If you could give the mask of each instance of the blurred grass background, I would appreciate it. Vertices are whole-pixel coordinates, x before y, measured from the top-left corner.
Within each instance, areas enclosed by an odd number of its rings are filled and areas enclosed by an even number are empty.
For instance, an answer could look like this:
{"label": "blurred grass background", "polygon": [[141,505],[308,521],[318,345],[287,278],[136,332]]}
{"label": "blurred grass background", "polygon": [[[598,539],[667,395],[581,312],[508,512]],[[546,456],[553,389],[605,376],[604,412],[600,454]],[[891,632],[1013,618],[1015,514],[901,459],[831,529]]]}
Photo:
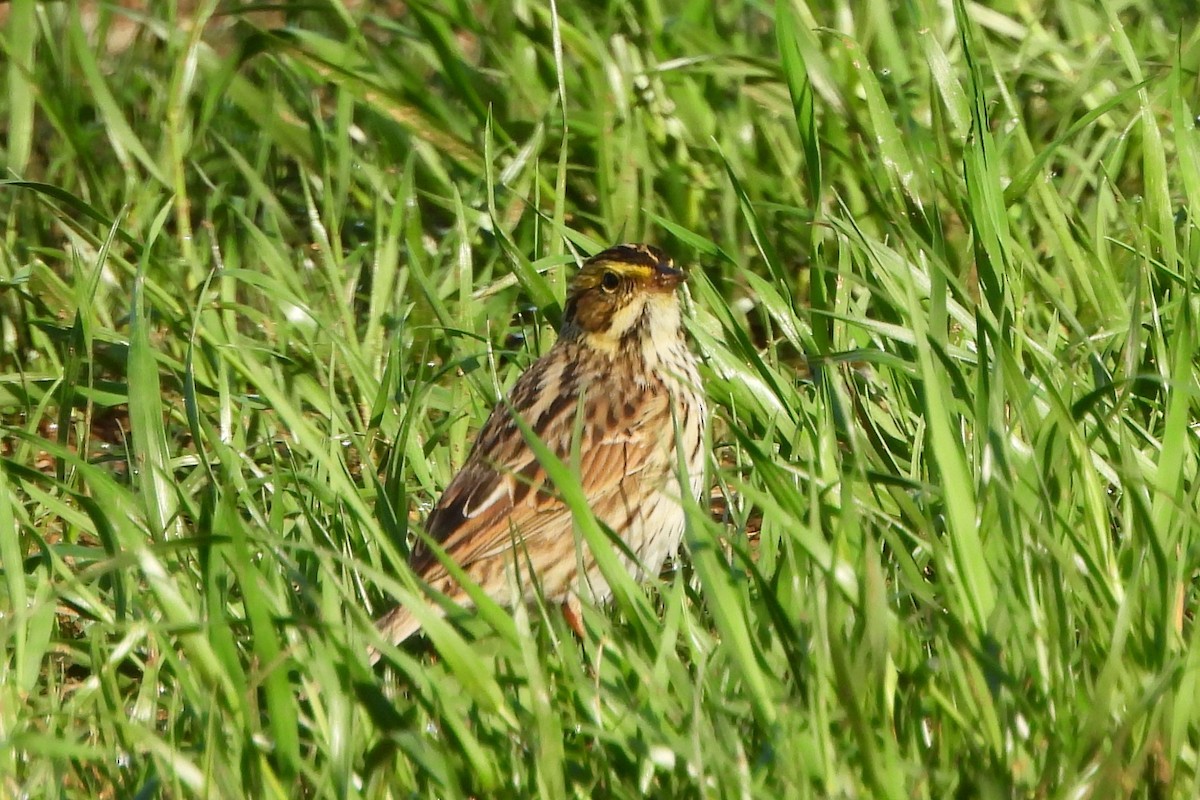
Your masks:
{"label": "blurred grass background", "polygon": [[[1200,154],[1195,123],[1200,40],[1193,4],[1178,2],[686,2],[599,0],[584,2],[41,3],[13,0],[0,7],[0,148],[6,165],[0,207],[0,795],[15,797],[1141,797],[1200,797],[1200,643],[1194,619],[1200,554],[1197,393]],[[481,610],[366,668],[372,617],[417,590],[402,563],[408,534],[452,475],[496,397],[552,342],[567,278],[578,259],[609,243],[658,243],[691,268],[689,321],[715,415],[710,472],[722,518],[692,507],[685,556],[661,584],[588,614],[589,640],[577,644],[552,609]]]}

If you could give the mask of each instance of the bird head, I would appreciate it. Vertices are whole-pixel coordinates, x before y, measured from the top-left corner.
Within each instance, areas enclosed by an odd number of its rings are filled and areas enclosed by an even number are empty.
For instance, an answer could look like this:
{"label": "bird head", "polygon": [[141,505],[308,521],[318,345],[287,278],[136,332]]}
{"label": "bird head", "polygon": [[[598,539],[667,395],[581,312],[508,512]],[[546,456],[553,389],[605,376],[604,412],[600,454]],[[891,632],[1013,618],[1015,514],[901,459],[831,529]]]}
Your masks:
{"label": "bird head", "polygon": [[564,314],[563,334],[581,336],[596,349],[613,351],[631,337],[678,335],[681,329],[679,301],[675,291],[686,276],[666,254],[657,248],[643,244],[625,244],[612,247],[587,260],[572,281],[568,291]]}

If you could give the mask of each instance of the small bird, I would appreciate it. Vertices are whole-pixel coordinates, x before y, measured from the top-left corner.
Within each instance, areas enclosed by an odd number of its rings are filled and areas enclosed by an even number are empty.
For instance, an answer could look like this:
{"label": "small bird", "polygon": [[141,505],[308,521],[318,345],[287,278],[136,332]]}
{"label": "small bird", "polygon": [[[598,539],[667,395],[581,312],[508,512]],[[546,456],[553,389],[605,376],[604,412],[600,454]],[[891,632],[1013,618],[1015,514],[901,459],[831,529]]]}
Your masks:
{"label": "small bird", "polygon": [[[494,600],[505,607],[534,600],[539,589],[545,600],[562,604],[568,623],[581,636],[580,596],[602,604],[612,594],[585,542],[575,535],[572,517],[514,419],[514,412],[565,465],[578,464],[580,483],[595,517],[621,538],[636,561],[617,550],[622,563],[638,581],[658,574],[665,559],[677,551],[685,528],[682,497],[699,498],[703,489],[703,445],[707,411],[694,356],[685,339],[677,288],[686,276],[661,249],[642,244],[622,244],[587,259],[569,286],[558,341],[521,375],[506,399],[495,407],[481,430],[463,467],[451,481],[425,522],[426,533]],[[412,569],[428,585],[464,607],[471,604],[468,596],[429,548],[419,541],[409,558]],[[398,645],[421,627],[409,609],[400,605],[377,622],[383,638]],[[685,466],[684,487],[680,488],[680,455]],[[571,460],[577,439],[578,462]]]}

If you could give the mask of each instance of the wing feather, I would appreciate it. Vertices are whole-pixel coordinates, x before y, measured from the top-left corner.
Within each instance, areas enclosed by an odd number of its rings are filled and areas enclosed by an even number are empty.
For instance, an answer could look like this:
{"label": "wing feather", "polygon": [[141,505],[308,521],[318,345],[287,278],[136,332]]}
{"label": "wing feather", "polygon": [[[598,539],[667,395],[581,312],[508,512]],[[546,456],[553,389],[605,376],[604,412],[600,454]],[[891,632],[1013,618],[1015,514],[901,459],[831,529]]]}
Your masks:
{"label": "wing feather", "polygon": [[[453,478],[426,521],[427,534],[470,574],[471,565],[512,549],[515,531],[534,554],[533,543],[542,538],[572,534],[572,518],[511,417],[517,412],[562,461],[569,464],[582,392],[586,422],[581,426],[580,473],[586,495],[598,506],[607,495],[620,491],[623,479],[641,472],[662,448],[663,442],[656,436],[638,436],[638,430],[654,412],[666,413],[668,398],[661,386],[638,387],[607,379],[602,386],[588,386],[575,367],[577,354],[566,358],[553,350],[530,367],[515,384],[506,403],[498,404],[484,425],[462,470]],[[444,576],[445,570],[429,548],[418,542],[411,561],[415,570],[430,582]]]}

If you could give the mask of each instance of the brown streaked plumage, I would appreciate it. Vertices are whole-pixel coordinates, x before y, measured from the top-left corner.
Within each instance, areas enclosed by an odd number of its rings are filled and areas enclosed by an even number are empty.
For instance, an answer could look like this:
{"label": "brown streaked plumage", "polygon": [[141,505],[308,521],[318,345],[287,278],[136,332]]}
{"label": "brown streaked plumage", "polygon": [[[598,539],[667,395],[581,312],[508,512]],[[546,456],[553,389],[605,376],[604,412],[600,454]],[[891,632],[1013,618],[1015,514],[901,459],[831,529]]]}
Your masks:
{"label": "brown streaked plumage", "polygon": [[[534,599],[537,585],[546,599],[568,605],[578,626],[577,605],[581,596],[603,603],[612,594],[584,543],[576,536],[571,512],[562,502],[512,417],[515,411],[563,462],[571,465],[573,439],[577,437],[581,485],[597,518],[620,536],[637,560],[617,553],[634,577],[656,576],[666,558],[677,550],[684,530],[683,495],[699,498],[703,487],[703,434],[707,414],[693,355],[684,339],[677,288],[685,276],[662,251],[647,245],[617,245],[586,261],[569,288],[558,342],[519,377],[505,402],[497,405],[481,430],[463,467],[450,483],[426,521],[426,532],[501,606]],[[428,548],[418,544],[411,557],[412,568],[431,587],[468,606],[467,595]],[[378,626],[385,639],[399,644],[420,627],[408,609],[399,606],[380,619]],[[686,486],[681,490],[677,476],[680,452],[686,466]],[[521,597],[513,597],[513,586],[521,586]]]}

